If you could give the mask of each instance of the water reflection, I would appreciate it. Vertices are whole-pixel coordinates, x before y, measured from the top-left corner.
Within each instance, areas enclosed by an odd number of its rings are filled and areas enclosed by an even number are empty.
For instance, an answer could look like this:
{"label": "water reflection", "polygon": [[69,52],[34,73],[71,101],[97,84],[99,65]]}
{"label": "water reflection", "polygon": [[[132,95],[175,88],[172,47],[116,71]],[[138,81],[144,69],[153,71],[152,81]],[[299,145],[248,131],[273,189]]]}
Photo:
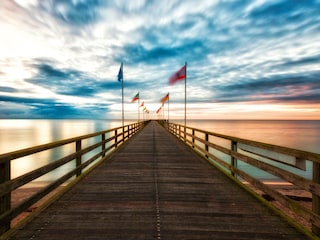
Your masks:
{"label": "water reflection", "polygon": [[[320,153],[320,121],[304,121],[286,120],[278,121],[270,120],[266,121],[258,120],[188,120],[186,125],[209,131],[237,137],[273,144],[308,151],[318,153]],[[184,124],[183,121],[172,121],[182,124]]]}
{"label": "water reflection", "polygon": [[[248,121],[198,120],[194,121],[188,120],[186,125],[213,132],[279,145],[320,153],[320,121]],[[91,133],[121,126],[122,124],[121,120],[17,120],[0,120],[0,154],[38,145]],[[12,177],[14,178],[28,172],[45,165],[71,153],[75,151],[75,144],[68,144],[66,146],[39,153],[12,161]],[[38,181],[48,181],[56,178],[68,170],[74,168],[75,162],[70,162],[51,173],[37,180]],[[216,143],[226,147],[230,147],[227,141],[219,139],[209,139],[210,141],[214,140]],[[91,139],[82,143],[84,147],[92,143],[95,139]],[[220,158],[230,161],[224,155]],[[97,151],[86,156],[88,158],[97,152]],[[126,121],[126,125],[135,121]],[[183,120],[179,122],[183,125]],[[247,166],[243,165],[244,169]]]}
{"label": "water reflection", "polygon": [[[60,140],[74,137],[121,126],[123,122],[116,120],[109,121],[101,120],[0,120],[0,154],[35,146]],[[11,174],[12,178],[15,178],[40,167],[48,164],[75,151],[75,144],[69,144],[58,148],[38,153],[11,161]],[[74,168],[75,162],[71,162],[36,180],[39,181],[47,181],[55,179],[70,169]],[[93,143],[96,139],[84,140],[81,147],[85,147]],[[133,121],[127,121],[125,124],[131,123]],[[88,155],[84,157],[91,157]]]}
{"label": "water reflection", "polygon": [[[318,153],[320,153],[319,144],[320,146],[320,121],[224,121],[220,120],[216,121],[204,120],[190,120],[186,125],[196,128],[208,131],[241,138],[273,144]],[[256,168],[251,165],[241,161],[238,161],[238,168],[248,173],[252,176],[261,180],[268,181],[279,181],[279,179],[273,175]],[[305,170],[301,170],[291,167],[257,156],[254,157],[275,166],[285,169],[291,172],[308,179],[311,179],[312,173],[312,164],[308,160]],[[209,141],[220,146],[231,149],[231,145],[230,141],[215,137],[209,135]],[[230,156],[211,148],[210,147],[209,152],[223,161],[230,164],[231,160]],[[200,132],[195,132],[196,136],[204,140],[204,134]],[[204,148],[204,144],[196,140],[194,141],[200,148]],[[246,155],[249,154],[238,149],[238,151]],[[179,123],[183,125],[184,123],[180,121]],[[191,129],[187,132],[191,134]],[[192,141],[189,136],[189,141]]]}

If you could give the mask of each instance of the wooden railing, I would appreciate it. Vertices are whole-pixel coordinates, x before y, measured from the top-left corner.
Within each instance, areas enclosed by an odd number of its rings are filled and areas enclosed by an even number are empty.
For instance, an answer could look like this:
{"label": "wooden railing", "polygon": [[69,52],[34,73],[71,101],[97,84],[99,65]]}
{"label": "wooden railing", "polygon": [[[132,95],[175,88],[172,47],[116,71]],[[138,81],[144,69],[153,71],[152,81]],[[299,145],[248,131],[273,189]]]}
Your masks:
{"label": "wooden railing", "polygon": [[[208,159],[209,162],[223,170],[226,174],[230,174],[234,179],[242,184],[244,183],[249,184],[260,191],[264,192],[266,197],[267,195],[306,220],[310,223],[310,228],[315,235],[320,236],[320,154],[313,153],[249,140],[239,138],[206,131],[178,124],[172,123],[162,122],[165,127],[173,134]],[[269,184],[258,177],[253,175],[253,168],[261,170],[265,173],[271,174],[279,182],[290,184],[309,193],[312,198],[312,207],[307,207],[294,200],[285,194],[283,194],[274,187],[275,185]]]}
{"label": "wooden railing", "polygon": [[[0,155],[0,235],[10,229],[11,221],[20,214],[25,211],[35,203],[64,183],[73,178],[79,176],[94,164],[106,158],[108,154],[121,145],[127,140],[144,127],[147,122],[139,122],[107,130],[73,138],[68,139],[37,146]],[[71,145],[72,152],[68,154],[61,157],[61,158],[49,161],[50,163],[26,173],[13,179],[11,177],[11,168],[12,162],[27,156],[31,156],[37,153],[47,151],[55,151],[64,152],[63,147]],[[45,187],[15,207],[11,207],[11,195],[13,191],[37,179],[46,174],[51,173],[55,170],[71,162],[75,163],[68,172],[63,172],[63,175],[56,178]]]}

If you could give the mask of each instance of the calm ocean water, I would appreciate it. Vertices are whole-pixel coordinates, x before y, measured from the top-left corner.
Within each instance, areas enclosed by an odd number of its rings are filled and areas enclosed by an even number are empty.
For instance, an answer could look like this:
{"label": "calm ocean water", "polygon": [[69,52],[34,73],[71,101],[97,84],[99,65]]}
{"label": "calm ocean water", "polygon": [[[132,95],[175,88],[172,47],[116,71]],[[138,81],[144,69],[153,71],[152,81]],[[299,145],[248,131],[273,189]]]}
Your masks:
{"label": "calm ocean water", "polygon": [[[312,152],[320,153],[320,121],[278,121],[234,120],[188,120],[187,125],[197,128],[232,136],[289,147]],[[121,126],[121,120],[15,120],[2,120],[0,122],[0,154],[12,151],[47,143],[54,141],[73,137]],[[16,177],[51,161],[54,154],[48,154],[40,156],[29,157],[14,161],[15,162],[12,166],[12,177]],[[45,182],[52,177],[40,179]],[[183,124],[182,120],[172,121]],[[126,125],[135,121],[126,121]]]}
{"label": "calm ocean water", "polygon": [[[78,136],[122,126],[122,120],[28,120],[14,119],[8,120],[0,119],[0,154],[3,153],[21,149],[60,140]],[[135,121],[125,121],[126,125]]]}
{"label": "calm ocean water", "polygon": [[[304,120],[188,120],[186,125],[190,126],[208,131],[252,140],[262,142],[288,147],[317,153],[320,153],[320,120],[314,120],[310,121]],[[184,121],[173,121],[183,125]]]}

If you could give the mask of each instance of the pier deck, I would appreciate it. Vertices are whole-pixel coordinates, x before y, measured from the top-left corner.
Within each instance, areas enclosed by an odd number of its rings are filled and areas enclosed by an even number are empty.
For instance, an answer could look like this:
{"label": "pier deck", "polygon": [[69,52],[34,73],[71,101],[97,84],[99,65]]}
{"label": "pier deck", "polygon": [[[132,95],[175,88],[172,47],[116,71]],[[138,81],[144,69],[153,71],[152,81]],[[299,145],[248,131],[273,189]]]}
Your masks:
{"label": "pier deck", "polygon": [[130,140],[114,154],[46,209],[31,222],[17,231],[11,239],[126,239],[220,239],[297,239],[302,240],[307,238],[262,204],[255,198],[217,170],[155,122],[151,122],[138,134]]}

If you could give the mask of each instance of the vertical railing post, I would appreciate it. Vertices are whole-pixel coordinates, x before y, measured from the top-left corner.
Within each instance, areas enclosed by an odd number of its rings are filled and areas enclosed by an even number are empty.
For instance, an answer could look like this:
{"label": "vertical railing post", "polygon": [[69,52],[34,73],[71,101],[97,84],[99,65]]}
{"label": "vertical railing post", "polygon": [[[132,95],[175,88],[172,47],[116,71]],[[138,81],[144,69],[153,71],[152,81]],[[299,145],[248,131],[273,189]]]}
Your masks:
{"label": "vertical railing post", "polygon": [[181,137],[181,125],[179,125],[179,140]]}
{"label": "vertical railing post", "polygon": [[127,129],[127,139],[129,139],[129,129],[130,129],[128,124]]}
{"label": "vertical railing post", "polygon": [[126,127],[127,129],[126,125],[123,129],[124,133],[123,134],[123,144],[125,142],[126,136]]}
{"label": "vertical railing post", "polygon": [[186,133],[187,129],[185,125],[184,126],[184,142],[187,142],[186,135]]}
{"label": "vertical railing post", "polygon": [[117,137],[118,133],[117,129],[115,129],[115,134],[114,132],[115,136],[114,134],[115,138],[115,144],[114,142],[115,148],[117,148],[118,140],[117,138],[119,137]]}
{"label": "vertical railing post", "polygon": [[131,130],[130,125],[128,125],[127,128],[127,138],[129,139],[131,134],[130,133],[130,128]]}
{"label": "vertical railing post", "polygon": [[[0,184],[5,182],[9,181],[11,177],[10,172],[11,172],[10,167],[10,161],[6,161],[2,163],[0,163]],[[11,206],[11,191],[3,196],[0,197],[0,215],[10,210]],[[9,222],[7,222],[1,226],[0,227],[0,235],[10,229],[10,220],[7,221]]]}
{"label": "vertical railing post", "polygon": [[194,139],[195,135],[195,131],[196,130],[192,129],[192,148],[194,148],[195,141],[195,137]]}
{"label": "vertical railing post", "polygon": [[104,132],[101,136],[102,146],[102,150],[101,148],[102,152],[102,157],[105,157],[105,148],[106,150],[105,145],[105,134]]}
{"label": "vertical railing post", "polygon": [[[236,169],[237,167],[237,159],[235,157],[231,156],[231,163],[232,169]],[[233,152],[237,152],[237,142],[235,141],[231,141],[231,149]],[[231,169],[231,173],[233,177],[236,177],[236,175],[234,171],[232,170]]]}
{"label": "vertical railing post", "polygon": [[[76,151],[77,155],[76,160],[76,167],[77,167],[81,166],[82,162],[82,154],[80,153],[81,149],[81,140],[77,140],[76,143]],[[77,171],[76,175],[79,176],[81,175],[82,169],[81,169],[77,170]]]}
{"label": "vertical railing post", "polygon": [[127,128],[127,139],[131,138],[130,137],[130,125],[128,125]]}
{"label": "vertical railing post", "polygon": [[179,139],[180,137],[180,127],[178,124],[176,127],[176,135]]}
{"label": "vertical railing post", "polygon": [[[317,215],[319,215],[320,213],[320,198],[318,195],[314,194],[312,194],[312,211]],[[318,184],[320,183],[320,163],[314,162],[313,163],[313,183]],[[315,235],[320,236],[320,227],[314,224],[312,224],[312,231]]]}
{"label": "vertical railing post", "polygon": [[125,139],[124,131],[125,133],[124,129],[125,129],[123,125],[122,130],[122,143],[124,143],[124,137]]}
{"label": "vertical railing post", "polygon": [[[208,152],[209,152],[209,148],[208,144],[209,138],[209,134],[207,133],[205,133],[205,140],[206,142],[205,147],[205,151]],[[208,157],[207,153],[206,155],[205,155],[207,159]]]}

